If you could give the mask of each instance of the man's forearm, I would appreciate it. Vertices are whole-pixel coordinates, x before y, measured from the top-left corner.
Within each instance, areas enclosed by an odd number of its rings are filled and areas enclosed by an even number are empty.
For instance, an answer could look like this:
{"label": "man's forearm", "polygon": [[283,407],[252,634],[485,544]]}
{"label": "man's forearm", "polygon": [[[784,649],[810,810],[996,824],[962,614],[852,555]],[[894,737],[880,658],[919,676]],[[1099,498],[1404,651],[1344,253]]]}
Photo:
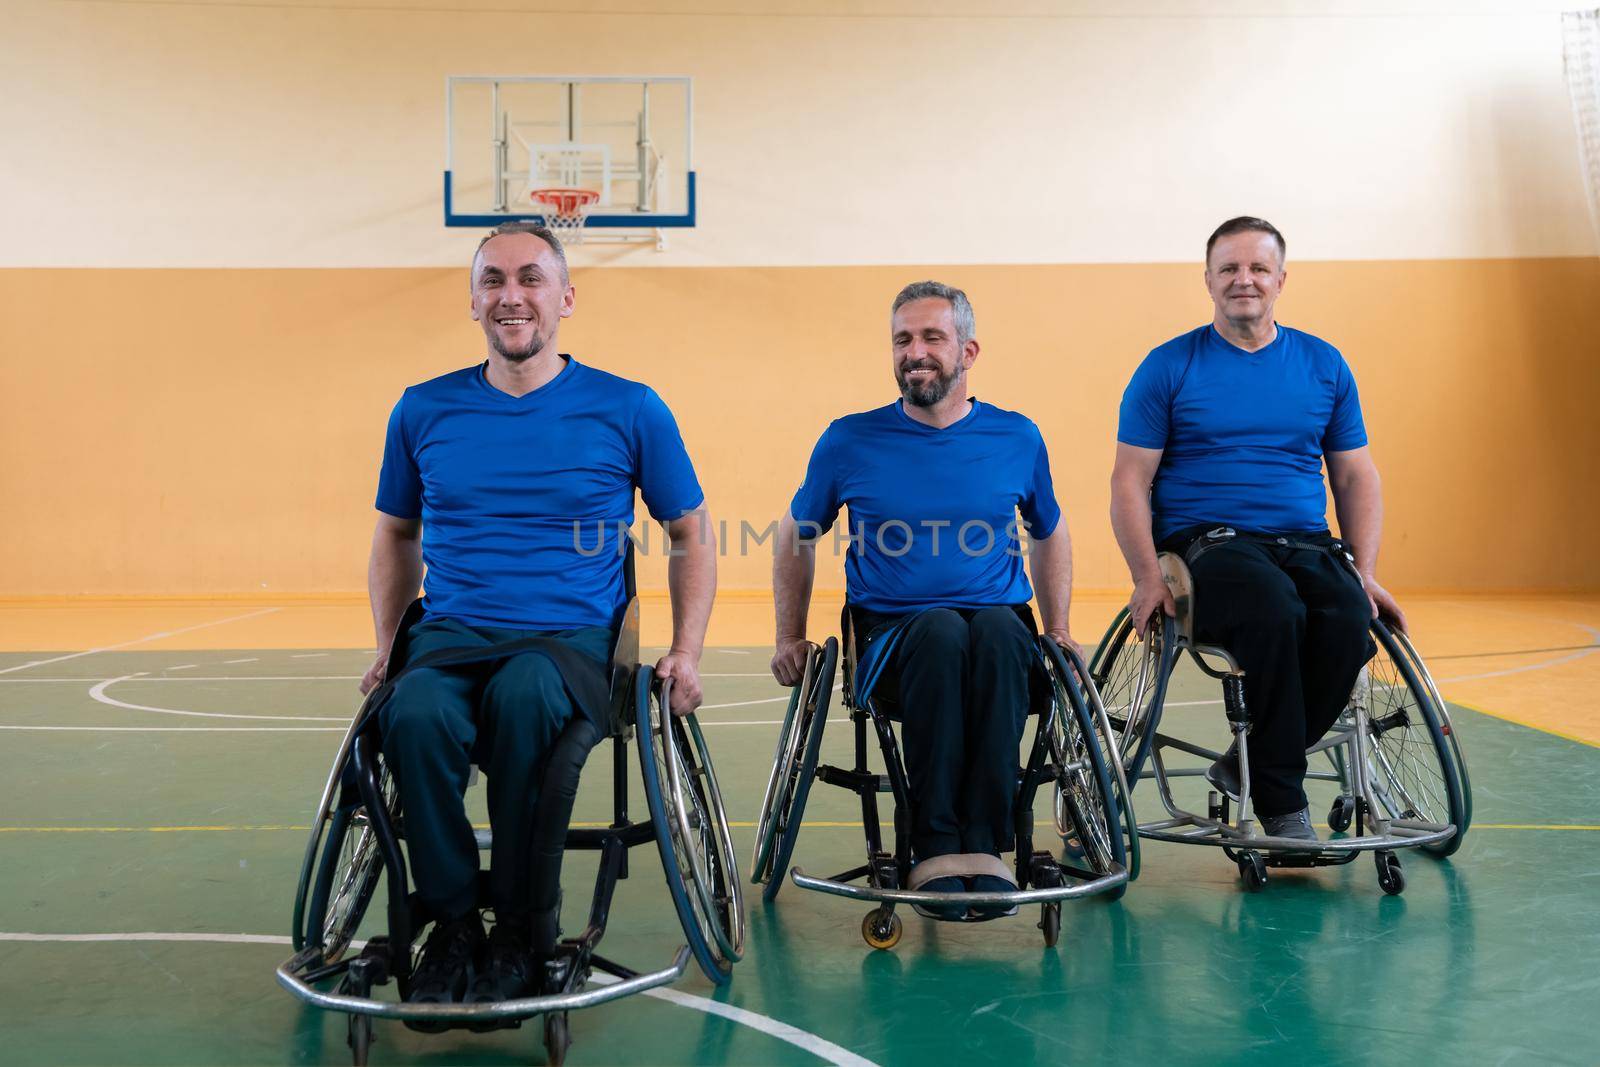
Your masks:
{"label": "man's forearm", "polygon": [[369,596],[375,631],[376,646],[380,656],[388,653],[403,614],[420,589],[423,573],[420,537],[411,537],[380,527],[374,535],[369,563]]}
{"label": "man's forearm", "polygon": [[1347,483],[1334,485],[1335,510],[1338,520],[1341,540],[1345,541],[1354,556],[1358,572],[1369,578],[1374,577],[1381,540],[1383,511],[1380,481],[1375,471],[1352,477]]}
{"label": "man's forearm", "polygon": [[1153,537],[1153,529],[1148,487],[1129,483],[1120,479],[1113,482],[1111,516],[1114,535],[1135,582],[1161,578]]}
{"label": "man's forearm", "polygon": [[1045,632],[1069,631],[1070,607],[1072,584],[1072,549],[1069,531],[1064,519],[1047,538],[1032,542],[1030,557],[1036,595],[1039,603],[1042,625]]}
{"label": "man's forearm", "polygon": [[813,589],[815,562],[815,544],[801,542],[797,525],[787,514],[781,523],[774,547],[774,597],[776,620],[776,636],[780,641],[786,638],[802,639],[806,636],[809,605]]}
{"label": "man's forearm", "polygon": [[702,653],[716,589],[717,548],[716,533],[707,510],[702,507],[667,525],[672,547],[668,565],[668,582],[673,622],[672,651],[691,654],[697,661]]}

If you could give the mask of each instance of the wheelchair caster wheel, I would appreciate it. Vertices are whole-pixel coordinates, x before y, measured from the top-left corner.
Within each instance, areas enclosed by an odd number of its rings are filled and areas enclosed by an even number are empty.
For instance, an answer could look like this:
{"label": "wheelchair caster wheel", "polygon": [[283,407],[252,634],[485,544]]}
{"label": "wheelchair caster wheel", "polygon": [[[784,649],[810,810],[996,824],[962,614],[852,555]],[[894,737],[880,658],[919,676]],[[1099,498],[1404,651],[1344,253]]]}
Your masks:
{"label": "wheelchair caster wheel", "polygon": [[1042,906],[1041,922],[1038,924],[1043,934],[1046,947],[1054,947],[1058,941],[1061,923],[1060,903],[1048,903]]}
{"label": "wheelchair caster wheel", "polygon": [[1401,894],[1405,887],[1405,878],[1398,855],[1388,851],[1379,851],[1374,855],[1378,872],[1379,884],[1385,893],[1392,896]]}
{"label": "wheelchair caster wheel", "polygon": [[544,1037],[548,1063],[554,1067],[560,1067],[571,1044],[571,1038],[567,1015],[564,1013],[545,1015],[544,1026]]}
{"label": "wheelchair caster wheel", "polygon": [[1347,795],[1340,795],[1334,802],[1328,814],[1328,824],[1330,829],[1335,832],[1345,832],[1351,825],[1355,814],[1356,806],[1354,797]]}
{"label": "wheelchair caster wheel", "polygon": [[351,1050],[353,1064],[357,1067],[363,1067],[367,1064],[372,1040],[372,1022],[370,1017],[363,1015],[351,1015],[348,1020],[347,1042]]}
{"label": "wheelchair caster wheel", "polygon": [[1268,879],[1266,865],[1260,854],[1253,851],[1248,851],[1240,854],[1239,863],[1240,875],[1246,889],[1251,892],[1259,892],[1266,884]]}
{"label": "wheelchair caster wheel", "polygon": [[881,950],[892,949],[901,938],[903,927],[900,917],[895,913],[879,908],[867,913],[863,920],[861,929],[863,938],[870,947]]}

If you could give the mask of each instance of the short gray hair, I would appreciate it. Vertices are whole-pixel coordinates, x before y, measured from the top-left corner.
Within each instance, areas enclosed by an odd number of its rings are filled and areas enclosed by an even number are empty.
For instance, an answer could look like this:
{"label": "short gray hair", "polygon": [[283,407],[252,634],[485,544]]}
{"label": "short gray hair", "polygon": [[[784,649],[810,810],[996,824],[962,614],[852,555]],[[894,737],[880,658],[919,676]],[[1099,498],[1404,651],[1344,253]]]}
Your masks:
{"label": "short gray hair", "polygon": [[916,300],[933,298],[948,301],[952,311],[958,344],[964,345],[975,337],[975,318],[973,309],[967,296],[961,289],[930,280],[913,282],[901,290],[892,303],[891,317],[906,304]]}
{"label": "short gray hair", "polygon": [[563,282],[570,282],[570,275],[563,245],[553,230],[543,225],[529,221],[517,220],[501,223],[483,237],[477,245],[469,267],[469,277],[474,271],[482,248],[488,241],[498,236],[512,234],[528,234],[536,237],[543,241],[550,247],[559,263]]}

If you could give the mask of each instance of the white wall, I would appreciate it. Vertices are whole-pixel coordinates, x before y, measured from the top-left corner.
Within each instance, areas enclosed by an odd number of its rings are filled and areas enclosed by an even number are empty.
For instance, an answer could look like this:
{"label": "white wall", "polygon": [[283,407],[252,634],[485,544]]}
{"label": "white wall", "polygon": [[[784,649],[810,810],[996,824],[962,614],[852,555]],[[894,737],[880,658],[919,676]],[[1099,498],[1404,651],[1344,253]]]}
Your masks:
{"label": "white wall", "polygon": [[701,227],[673,235],[671,251],[585,251],[587,258],[648,266],[1187,261],[1220,218],[1249,211],[1277,221],[1300,259],[1366,259],[1594,255],[1562,69],[1558,8],[1523,4],[1263,3],[1222,17],[1207,3],[932,3],[674,2],[611,4],[614,14],[540,14],[513,0],[288,0],[259,3],[7,2],[0,46],[0,266],[313,266],[458,264],[475,236],[440,225],[443,79],[447,73],[683,73],[695,76]]}

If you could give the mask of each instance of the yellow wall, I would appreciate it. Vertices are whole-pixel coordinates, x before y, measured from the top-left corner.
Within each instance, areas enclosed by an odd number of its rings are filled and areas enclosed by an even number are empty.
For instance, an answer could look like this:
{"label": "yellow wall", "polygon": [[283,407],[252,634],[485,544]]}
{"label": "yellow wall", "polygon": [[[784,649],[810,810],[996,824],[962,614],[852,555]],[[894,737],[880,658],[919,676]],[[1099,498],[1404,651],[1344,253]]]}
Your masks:
{"label": "yellow wall", "polygon": [[[0,498],[8,503],[0,561],[0,594],[322,592],[360,590],[386,411],[405,385],[482,358],[482,336],[468,319],[462,269],[355,270],[0,270]],[[1126,580],[1106,519],[1116,406],[1129,372],[1149,347],[1206,319],[1209,308],[1196,267],[1172,265],[596,269],[577,274],[578,312],[562,333],[562,347],[599,366],[653,383],[677,413],[717,516],[762,526],[787,505],[815,437],[830,418],[891,400],[886,305],[900,285],[928,274],[968,288],[976,307],[983,354],[973,374],[980,397],[1027,413],[1043,427],[1078,550],[1080,587],[1120,588]],[[1292,264],[1279,318],[1339,344],[1355,368],[1390,507],[1382,575],[1397,588],[1592,588],[1600,586],[1600,561],[1588,549],[1600,510],[1588,486],[1600,439],[1593,408],[1600,395],[1600,259]],[[766,587],[766,550],[722,564],[726,590]],[[642,571],[643,585],[660,584],[659,558]],[[841,585],[835,562],[818,585]]]}

